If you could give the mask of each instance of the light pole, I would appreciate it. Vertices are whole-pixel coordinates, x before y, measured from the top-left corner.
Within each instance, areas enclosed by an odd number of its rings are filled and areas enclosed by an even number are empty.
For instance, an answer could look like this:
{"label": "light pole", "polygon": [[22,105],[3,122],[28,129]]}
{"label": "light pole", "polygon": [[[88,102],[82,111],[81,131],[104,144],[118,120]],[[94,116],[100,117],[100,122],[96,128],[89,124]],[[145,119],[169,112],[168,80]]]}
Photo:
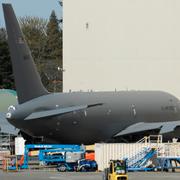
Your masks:
{"label": "light pole", "polygon": [[[65,72],[65,70],[59,66],[57,68],[57,72],[55,78],[54,91],[55,93],[57,89],[57,83],[59,83],[61,81],[58,80],[58,76],[59,72],[63,72],[61,73]],[[62,83],[62,80],[61,82]]]}

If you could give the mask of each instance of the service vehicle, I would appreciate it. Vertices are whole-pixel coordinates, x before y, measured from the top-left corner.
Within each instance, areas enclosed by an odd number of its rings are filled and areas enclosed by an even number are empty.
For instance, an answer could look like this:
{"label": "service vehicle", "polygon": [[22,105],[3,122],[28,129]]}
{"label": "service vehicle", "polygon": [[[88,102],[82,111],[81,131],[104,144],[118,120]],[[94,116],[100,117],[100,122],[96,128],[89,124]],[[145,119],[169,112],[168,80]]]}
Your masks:
{"label": "service vehicle", "polygon": [[105,169],[103,177],[103,180],[128,180],[127,169],[127,165],[126,160],[111,160],[109,163],[109,168]]}

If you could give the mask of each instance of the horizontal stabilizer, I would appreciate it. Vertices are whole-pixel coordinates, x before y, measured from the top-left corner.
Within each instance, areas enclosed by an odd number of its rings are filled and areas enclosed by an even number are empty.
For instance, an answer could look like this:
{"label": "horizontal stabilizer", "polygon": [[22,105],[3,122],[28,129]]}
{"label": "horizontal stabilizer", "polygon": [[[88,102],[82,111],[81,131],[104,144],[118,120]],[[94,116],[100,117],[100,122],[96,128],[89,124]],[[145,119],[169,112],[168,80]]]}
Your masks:
{"label": "horizontal stabilizer", "polygon": [[73,106],[69,107],[61,108],[50,110],[35,112],[26,117],[25,120],[30,120],[43,118],[56,116],[65,114],[77,111],[84,110],[88,108],[94,107],[97,106],[104,105],[101,103],[97,103],[99,104],[83,105],[77,106]]}
{"label": "horizontal stabilizer", "polygon": [[134,124],[128,127],[120,132],[113,137],[116,137],[126,135],[134,134],[143,132],[153,130],[159,129],[160,130],[159,134],[163,134],[168,133],[174,131],[176,127],[180,126],[180,121],[170,121],[168,122],[164,122],[150,123],[146,123],[142,122]]}
{"label": "horizontal stabilizer", "polygon": [[75,106],[63,108],[50,110],[43,111],[37,112],[35,112],[26,117],[25,120],[30,120],[42,118],[54,116],[61,115],[68,113],[70,113],[76,111],[82,110],[87,108],[87,105],[83,105],[81,106]]}

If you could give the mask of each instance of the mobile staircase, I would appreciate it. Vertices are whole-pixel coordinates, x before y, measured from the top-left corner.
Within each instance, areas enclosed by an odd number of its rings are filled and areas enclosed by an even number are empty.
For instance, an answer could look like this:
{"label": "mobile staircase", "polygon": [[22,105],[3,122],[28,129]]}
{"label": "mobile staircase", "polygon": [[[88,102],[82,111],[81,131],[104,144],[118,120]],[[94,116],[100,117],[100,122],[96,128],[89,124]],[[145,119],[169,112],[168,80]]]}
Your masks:
{"label": "mobile staircase", "polygon": [[162,141],[162,136],[160,135],[154,136],[156,135],[150,135],[152,136],[145,137],[136,143],[140,143],[143,144],[142,148],[138,153],[131,157],[127,160],[128,170],[129,171],[150,171],[154,169],[154,167],[152,165],[152,159],[156,156],[157,156],[158,151],[161,149]]}
{"label": "mobile staircase", "polygon": [[180,169],[180,143],[176,142],[171,142],[173,143],[168,143],[164,144],[163,148],[159,152],[157,156],[156,163],[156,169],[162,171],[166,171],[166,172],[170,171],[175,172],[175,171]]}

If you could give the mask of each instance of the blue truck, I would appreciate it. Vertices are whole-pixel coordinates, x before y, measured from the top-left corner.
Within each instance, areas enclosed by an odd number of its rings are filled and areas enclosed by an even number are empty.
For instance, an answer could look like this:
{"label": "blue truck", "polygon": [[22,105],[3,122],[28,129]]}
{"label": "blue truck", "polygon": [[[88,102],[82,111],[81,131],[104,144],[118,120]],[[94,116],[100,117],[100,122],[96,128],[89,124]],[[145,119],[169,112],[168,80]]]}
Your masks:
{"label": "blue truck", "polygon": [[83,172],[96,171],[98,168],[96,161],[90,160],[82,159],[78,161],[73,163],[62,162],[58,164],[57,169],[59,172],[72,171]]}

